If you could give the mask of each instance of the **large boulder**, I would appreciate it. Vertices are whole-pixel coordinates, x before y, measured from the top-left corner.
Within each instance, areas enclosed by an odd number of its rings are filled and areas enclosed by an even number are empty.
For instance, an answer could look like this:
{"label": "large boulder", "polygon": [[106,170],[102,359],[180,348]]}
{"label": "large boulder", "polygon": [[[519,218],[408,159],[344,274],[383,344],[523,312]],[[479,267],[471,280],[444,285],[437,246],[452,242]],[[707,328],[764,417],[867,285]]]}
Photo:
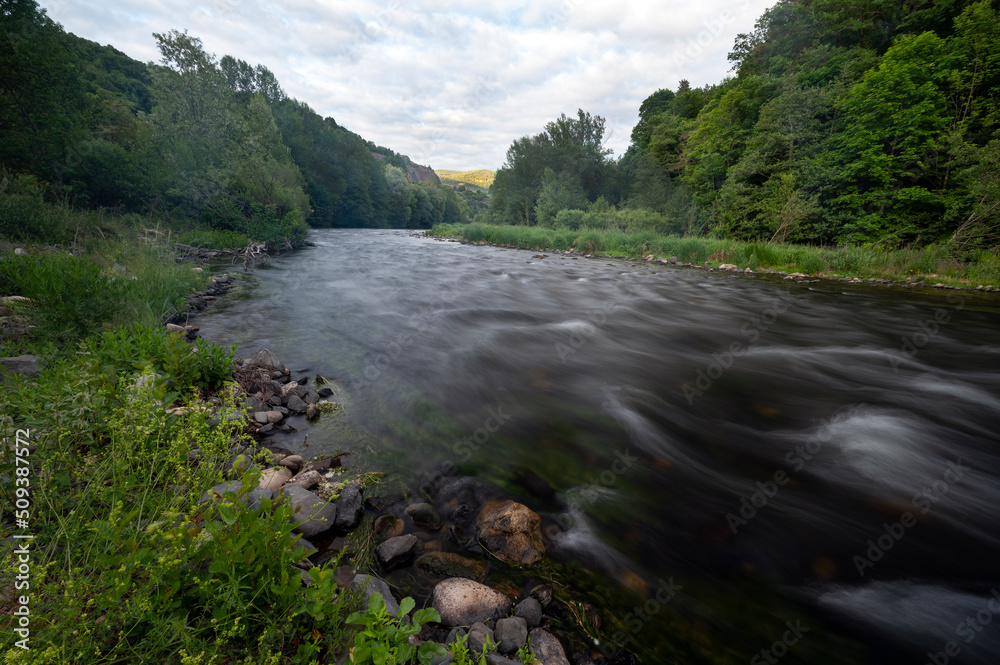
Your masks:
{"label": "large boulder", "polygon": [[463,626],[505,616],[511,608],[511,601],[505,596],[489,587],[469,579],[456,577],[447,579],[437,584],[433,591],[432,605],[440,613],[444,626]]}
{"label": "large boulder", "polygon": [[301,522],[294,530],[308,538],[324,532],[333,527],[336,516],[336,509],[334,505],[322,499],[312,492],[295,485],[288,484],[279,489],[278,498],[279,502],[288,501],[293,509],[292,521]]}
{"label": "large boulder", "polygon": [[545,548],[542,538],[540,516],[522,504],[510,500],[490,502],[484,505],[477,520],[480,541],[493,555],[510,564],[533,564],[541,560],[545,554]]}

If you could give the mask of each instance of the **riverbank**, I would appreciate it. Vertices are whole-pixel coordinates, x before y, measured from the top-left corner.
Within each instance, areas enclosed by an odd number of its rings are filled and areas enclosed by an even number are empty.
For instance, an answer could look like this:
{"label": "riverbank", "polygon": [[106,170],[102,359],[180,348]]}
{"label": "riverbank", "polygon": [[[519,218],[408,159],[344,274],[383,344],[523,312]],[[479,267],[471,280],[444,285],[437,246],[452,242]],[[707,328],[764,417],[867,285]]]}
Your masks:
{"label": "riverbank", "polygon": [[748,273],[762,272],[798,279],[816,278],[854,282],[889,283],[907,287],[961,288],[982,291],[1000,291],[1000,254],[996,249],[979,251],[960,262],[940,246],[911,250],[887,250],[871,247],[817,247],[787,244],[753,243],[697,237],[661,236],[651,232],[628,233],[619,231],[552,229],[537,227],[477,224],[463,225],[439,225],[427,232],[429,236],[460,239],[475,244],[488,244],[503,247],[569,253],[584,257],[628,258],[676,266]]}
{"label": "riverbank", "polygon": [[[427,488],[421,501],[373,492],[378,475],[355,473],[342,465],[342,456],[307,456],[308,422],[336,415],[335,385],[319,376],[296,376],[267,350],[239,360],[232,350],[204,340],[190,315],[211,305],[239,280],[232,274],[209,276],[203,266],[176,262],[170,250],[120,247],[119,264],[106,256],[79,256],[56,250],[4,256],[6,317],[19,325],[6,327],[5,351],[29,351],[3,372],[6,390],[0,402],[4,441],[18,442],[1,461],[0,476],[28,478],[24,514],[4,511],[4,538],[30,537],[33,544],[30,587],[2,578],[4,616],[23,606],[31,617],[21,621],[25,650],[12,651],[15,662],[257,662],[310,663],[346,657],[353,643],[357,655],[383,646],[397,651],[399,662],[411,662],[401,618],[414,604],[373,575],[400,570],[430,586],[433,612],[415,612],[413,636],[425,641],[420,653],[444,655],[446,648],[466,663],[472,651],[500,649],[490,662],[529,662],[532,648],[547,663],[566,662],[563,644],[550,630],[550,623],[572,633],[574,622],[550,584],[506,584],[502,594],[482,584],[491,568],[516,569],[524,563],[537,563],[543,551],[538,515],[521,504],[493,502],[468,478],[456,478],[461,506],[444,505],[438,488]],[[280,430],[291,435],[303,429],[302,454],[267,443],[268,436]],[[523,536],[541,549],[527,551],[510,543]],[[5,506],[15,506],[12,483],[4,482]],[[463,554],[447,551],[450,538],[461,538]],[[374,621],[375,633],[357,633],[355,624]],[[368,601],[377,589],[390,615]],[[18,605],[19,591],[30,594],[30,605]],[[504,531],[510,519],[521,522],[520,530]],[[161,272],[143,273],[140,266],[152,264]]]}

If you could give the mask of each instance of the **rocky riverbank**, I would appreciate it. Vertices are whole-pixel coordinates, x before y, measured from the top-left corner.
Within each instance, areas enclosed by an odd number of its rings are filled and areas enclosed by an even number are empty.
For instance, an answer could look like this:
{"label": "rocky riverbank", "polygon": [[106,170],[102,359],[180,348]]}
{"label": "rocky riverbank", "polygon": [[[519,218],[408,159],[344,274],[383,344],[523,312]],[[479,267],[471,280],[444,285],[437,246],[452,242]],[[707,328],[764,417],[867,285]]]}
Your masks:
{"label": "rocky riverbank", "polygon": [[[208,503],[240,495],[242,473],[252,469],[259,472],[259,485],[236,498],[256,508],[264,498],[293,506],[299,545],[308,553],[298,566],[304,585],[313,583],[307,570],[339,560],[335,578],[341,588],[360,592],[365,607],[371,594],[379,591],[393,617],[403,596],[417,597],[418,605],[433,606],[441,615],[441,623],[425,625],[418,638],[450,645],[460,639],[474,651],[486,648],[488,664],[505,665],[528,646],[542,665],[584,665],[633,662],[626,652],[601,653],[579,621],[581,603],[546,580],[538,567],[549,565],[540,516],[527,506],[504,497],[499,491],[472,477],[442,477],[432,484],[393,495],[384,495],[370,474],[357,474],[345,465],[348,455],[308,458],[305,446],[286,443],[300,452],[267,443],[273,433],[302,434],[305,445],[310,423],[322,417],[337,417],[339,386],[305,370],[293,372],[273,353],[263,348],[247,358],[237,359],[233,375],[241,388],[237,396],[243,433],[251,443],[235,443],[228,466],[232,480],[207,489],[201,501]],[[188,299],[192,307],[204,307],[233,284],[229,276],[214,277],[209,292]],[[197,326],[171,324],[171,330],[193,339],[199,332]],[[600,625],[599,610],[588,604],[585,614],[591,625]],[[435,661],[444,664],[455,658],[451,655]],[[221,409],[209,417],[222,419]],[[215,410],[209,401],[204,409]]]}

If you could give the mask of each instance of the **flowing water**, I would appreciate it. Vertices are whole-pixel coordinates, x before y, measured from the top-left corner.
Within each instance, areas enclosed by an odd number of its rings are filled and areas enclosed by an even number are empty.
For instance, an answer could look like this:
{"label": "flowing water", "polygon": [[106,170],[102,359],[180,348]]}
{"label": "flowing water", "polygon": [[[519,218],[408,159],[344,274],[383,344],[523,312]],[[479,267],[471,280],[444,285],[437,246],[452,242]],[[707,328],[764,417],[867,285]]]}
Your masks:
{"label": "flowing water", "polygon": [[[607,601],[605,624],[636,648],[643,662],[995,663],[1000,654],[1000,298],[986,294],[859,287],[829,281],[807,284],[582,258],[436,241],[400,231],[333,230],[314,232],[315,247],[287,255],[250,275],[245,297],[231,297],[198,318],[204,337],[240,346],[244,354],[268,346],[290,367],[336,379],[345,410],[309,429],[309,454],[350,448],[361,465],[401,473],[415,487],[431,487],[444,476],[475,475],[541,513],[552,558],[592,569]],[[301,434],[282,441],[287,448],[299,445]]]}

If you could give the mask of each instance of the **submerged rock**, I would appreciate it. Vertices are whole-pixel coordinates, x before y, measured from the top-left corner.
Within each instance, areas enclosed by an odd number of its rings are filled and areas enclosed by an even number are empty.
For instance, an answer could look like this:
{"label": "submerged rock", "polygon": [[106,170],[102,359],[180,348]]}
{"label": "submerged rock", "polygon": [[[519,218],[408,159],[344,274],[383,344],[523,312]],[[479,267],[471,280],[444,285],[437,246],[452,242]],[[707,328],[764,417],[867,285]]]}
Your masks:
{"label": "submerged rock", "polygon": [[541,520],[536,513],[522,504],[510,500],[490,502],[484,505],[477,520],[480,541],[493,554],[507,563],[531,565],[539,561],[545,556],[545,548],[540,530]]}
{"label": "submerged rock", "polygon": [[429,503],[418,503],[406,507],[405,511],[411,518],[418,527],[431,530],[439,530],[443,524],[443,519],[441,515],[434,506]]}
{"label": "submerged rock", "polygon": [[491,588],[470,579],[456,577],[447,579],[437,584],[434,589],[432,604],[442,617],[441,623],[446,626],[459,626],[470,625],[478,621],[485,621],[505,616],[510,610],[511,602],[507,597]]}
{"label": "submerged rock", "polygon": [[420,557],[415,563],[417,567],[431,574],[446,577],[458,577],[471,579],[480,582],[484,580],[488,572],[488,566],[483,562],[468,558],[457,554],[445,552],[430,552]]}

